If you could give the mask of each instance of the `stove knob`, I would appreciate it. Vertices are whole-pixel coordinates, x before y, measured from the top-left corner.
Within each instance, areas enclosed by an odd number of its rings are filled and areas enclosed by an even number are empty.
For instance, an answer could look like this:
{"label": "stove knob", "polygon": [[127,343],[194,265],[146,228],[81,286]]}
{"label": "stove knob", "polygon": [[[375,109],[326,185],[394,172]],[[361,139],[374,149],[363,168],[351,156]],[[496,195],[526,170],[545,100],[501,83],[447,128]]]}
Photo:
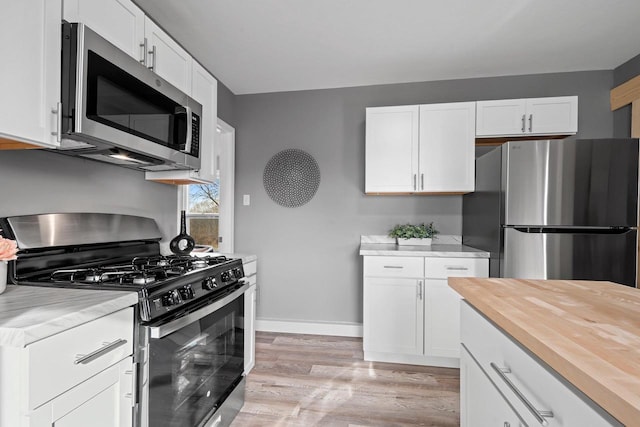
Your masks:
{"label": "stove knob", "polygon": [[230,274],[231,270],[224,272],[221,274],[221,278],[222,282],[228,282],[230,279]]}
{"label": "stove knob", "polygon": [[190,285],[186,285],[178,290],[179,293],[182,300],[189,300],[195,298],[195,294],[193,289]]}
{"label": "stove knob", "polygon": [[238,267],[233,270],[233,274],[236,279],[239,279],[243,277],[243,272],[241,268]]}
{"label": "stove knob", "polygon": [[162,299],[162,305],[165,307],[169,307],[175,305],[179,303],[179,301],[175,292],[176,291],[171,291],[163,296]]}
{"label": "stove knob", "polygon": [[216,288],[217,288],[217,286],[216,279],[213,277],[209,277],[205,279],[204,279],[202,283],[202,288],[206,290],[212,290]]}

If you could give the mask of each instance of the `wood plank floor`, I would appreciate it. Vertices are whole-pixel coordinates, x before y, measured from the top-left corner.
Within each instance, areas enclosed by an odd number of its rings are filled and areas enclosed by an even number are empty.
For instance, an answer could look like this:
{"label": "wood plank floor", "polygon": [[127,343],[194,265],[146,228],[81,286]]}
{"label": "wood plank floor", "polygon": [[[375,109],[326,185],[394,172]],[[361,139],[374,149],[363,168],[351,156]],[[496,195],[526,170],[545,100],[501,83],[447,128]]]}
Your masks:
{"label": "wood plank floor", "polygon": [[264,426],[298,427],[319,426],[353,427],[376,426],[429,426],[446,427],[459,425],[459,369],[453,369],[371,362],[363,361],[362,339],[357,338],[259,332],[256,335],[256,365],[247,378],[246,400],[243,408],[234,421],[231,427]]}

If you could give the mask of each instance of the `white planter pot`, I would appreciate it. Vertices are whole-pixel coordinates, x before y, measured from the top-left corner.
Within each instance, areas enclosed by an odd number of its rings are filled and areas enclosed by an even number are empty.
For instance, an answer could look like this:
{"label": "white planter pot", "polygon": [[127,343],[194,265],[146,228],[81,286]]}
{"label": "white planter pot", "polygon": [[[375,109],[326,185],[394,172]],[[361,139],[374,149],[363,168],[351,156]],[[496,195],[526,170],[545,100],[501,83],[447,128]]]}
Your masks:
{"label": "white planter pot", "polygon": [[415,246],[430,246],[432,242],[432,238],[412,238],[408,239],[400,238],[396,238],[397,245],[402,246],[406,245]]}

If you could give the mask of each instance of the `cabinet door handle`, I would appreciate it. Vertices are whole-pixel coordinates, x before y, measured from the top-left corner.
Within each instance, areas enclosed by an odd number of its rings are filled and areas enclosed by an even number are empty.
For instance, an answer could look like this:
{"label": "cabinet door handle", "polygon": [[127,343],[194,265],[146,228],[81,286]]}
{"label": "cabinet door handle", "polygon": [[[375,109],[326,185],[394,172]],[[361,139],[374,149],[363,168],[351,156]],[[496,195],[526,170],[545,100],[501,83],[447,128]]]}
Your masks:
{"label": "cabinet door handle", "polygon": [[421,190],[424,190],[424,175],[422,172],[421,177]]}
{"label": "cabinet door handle", "polygon": [[388,269],[402,269],[405,267],[401,266],[387,265],[384,265],[383,268]]}
{"label": "cabinet door handle", "polygon": [[524,113],[522,116],[522,126],[521,130],[523,134],[525,131],[525,123],[526,117],[525,119],[526,115]]}
{"label": "cabinet door handle", "polygon": [[423,296],[423,283],[420,279],[417,284],[417,295],[419,300],[422,300]]}
{"label": "cabinet door handle", "polygon": [[110,343],[104,343],[103,347],[85,355],[77,355],[74,364],[86,364],[100,357],[121,346],[127,343],[127,340],[119,339],[115,341]]}
{"label": "cabinet door handle", "polygon": [[148,54],[151,55],[151,66],[147,66],[150,70],[155,71],[156,69],[156,55],[157,57],[156,51],[156,47],[157,46],[153,45],[151,50],[148,51]]}
{"label": "cabinet door handle", "polygon": [[506,375],[512,371],[508,368],[499,368],[493,361],[489,364],[498,375],[516,395],[518,398],[542,426],[548,426],[548,422],[545,418],[553,418],[553,411],[542,411],[537,409],[512,382]]}
{"label": "cabinet door handle", "polygon": [[529,116],[529,132],[532,132],[532,117],[533,117],[531,113]]}
{"label": "cabinet door handle", "polygon": [[142,43],[139,45],[142,51],[141,54],[141,59],[139,59],[139,61],[142,65],[146,66],[147,64],[147,53],[148,39],[145,37]]}
{"label": "cabinet door handle", "polygon": [[413,177],[413,187],[414,191],[417,190],[417,174],[414,174]]}
{"label": "cabinet door handle", "polygon": [[52,135],[56,137],[56,141],[59,143],[61,142],[62,126],[62,103],[58,101],[55,108],[52,108],[51,112],[55,115],[56,115],[56,130],[51,132],[51,136]]}

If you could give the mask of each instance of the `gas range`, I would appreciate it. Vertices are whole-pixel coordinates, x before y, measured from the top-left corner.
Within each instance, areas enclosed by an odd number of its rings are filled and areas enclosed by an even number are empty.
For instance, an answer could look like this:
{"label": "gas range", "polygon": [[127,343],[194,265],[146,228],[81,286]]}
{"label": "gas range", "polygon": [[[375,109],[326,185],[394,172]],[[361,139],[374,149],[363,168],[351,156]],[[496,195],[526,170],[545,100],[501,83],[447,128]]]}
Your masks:
{"label": "gas range", "polygon": [[149,321],[180,312],[183,308],[221,297],[239,287],[244,274],[241,260],[219,256],[161,255],[159,248],[160,233],[153,219],[109,214],[47,214],[5,218],[0,221],[4,236],[17,240],[21,255],[9,271],[9,275],[13,284],[26,285],[136,291],[139,297],[139,316],[141,321]]}

